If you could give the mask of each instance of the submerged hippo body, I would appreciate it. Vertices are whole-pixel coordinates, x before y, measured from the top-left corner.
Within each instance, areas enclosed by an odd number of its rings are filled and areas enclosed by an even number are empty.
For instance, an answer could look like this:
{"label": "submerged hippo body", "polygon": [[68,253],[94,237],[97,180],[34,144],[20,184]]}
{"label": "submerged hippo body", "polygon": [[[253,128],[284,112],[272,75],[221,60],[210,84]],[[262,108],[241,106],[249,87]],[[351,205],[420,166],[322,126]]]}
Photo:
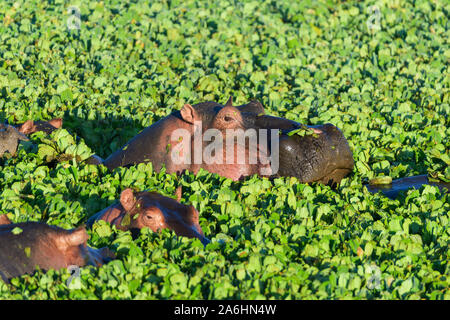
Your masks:
{"label": "submerged hippo body", "polygon": [[[201,168],[235,180],[254,174],[262,176],[295,176],[303,182],[337,182],[353,170],[353,159],[351,150],[341,131],[330,124],[310,128],[315,137],[288,136],[289,131],[307,127],[296,122],[286,119],[264,115],[264,108],[257,100],[241,106],[232,106],[231,98],[225,106],[214,102],[205,102],[193,106],[186,104],[182,109],[171,114],[143,130],[122,148],[111,155],[102,163],[110,169],[137,164],[143,162],[152,162],[156,170],[160,170],[164,164],[168,173],[180,173],[187,170],[195,173]],[[214,140],[206,138],[205,131],[212,129],[222,134],[224,147],[230,131],[239,132],[236,141],[252,129],[259,133],[271,129],[277,133],[276,138],[267,131],[267,141],[258,136],[257,149],[252,149],[247,142],[237,143],[231,148],[222,148],[223,160],[227,159],[228,153],[233,153],[234,160],[220,163],[212,161],[213,155],[209,158],[204,156],[201,162],[196,161],[196,153],[200,146],[195,141],[195,134],[200,132],[203,137],[200,154]],[[177,128],[189,132],[188,143],[191,148],[188,152],[179,146],[186,142],[186,138],[172,135]],[[279,158],[274,161],[277,149],[274,139],[279,139]],[[259,154],[257,161],[249,162],[249,156]],[[245,162],[238,162],[239,154],[245,154]],[[187,161],[180,162],[181,157],[186,157]],[[178,151],[180,159],[173,156]]]}
{"label": "submerged hippo body", "polygon": [[12,278],[27,274],[33,274],[37,267],[45,271],[52,269],[59,270],[73,265],[79,267],[90,265],[99,266],[113,257],[107,248],[99,249],[94,249],[87,246],[87,241],[88,237],[85,228],[80,228],[68,230],[38,222],[29,222],[14,224],[10,224],[6,216],[0,216],[0,277],[7,282]]}
{"label": "submerged hippo body", "polygon": [[386,196],[389,198],[394,199],[398,196],[400,192],[408,190],[412,188],[419,189],[425,185],[437,186],[441,191],[450,192],[450,183],[442,182],[438,182],[430,181],[426,175],[415,176],[402,178],[393,180],[391,184],[381,185],[366,185],[367,189],[372,193],[382,192]]}
{"label": "submerged hippo body", "polygon": [[[191,205],[184,205],[171,198],[163,196],[155,192],[134,192],[130,189],[126,189],[121,194],[119,203],[114,204],[91,217],[86,225],[91,226],[96,220],[104,220],[114,225],[120,230],[130,230],[136,236],[141,228],[147,227],[154,232],[167,228],[174,231],[179,236],[194,237],[199,238],[205,246],[210,241],[204,237],[203,232],[199,224],[199,212]],[[181,188],[176,191],[181,193]],[[178,198],[182,197],[178,194]]]}

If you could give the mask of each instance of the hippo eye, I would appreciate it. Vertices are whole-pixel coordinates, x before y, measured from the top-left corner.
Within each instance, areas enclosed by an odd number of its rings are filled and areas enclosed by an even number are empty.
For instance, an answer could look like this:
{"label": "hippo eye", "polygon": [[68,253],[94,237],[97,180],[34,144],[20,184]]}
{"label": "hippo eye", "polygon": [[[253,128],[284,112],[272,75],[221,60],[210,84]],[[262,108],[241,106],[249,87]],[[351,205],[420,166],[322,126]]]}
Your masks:
{"label": "hippo eye", "polygon": [[229,122],[233,120],[233,118],[229,116],[225,116],[224,119],[226,122]]}

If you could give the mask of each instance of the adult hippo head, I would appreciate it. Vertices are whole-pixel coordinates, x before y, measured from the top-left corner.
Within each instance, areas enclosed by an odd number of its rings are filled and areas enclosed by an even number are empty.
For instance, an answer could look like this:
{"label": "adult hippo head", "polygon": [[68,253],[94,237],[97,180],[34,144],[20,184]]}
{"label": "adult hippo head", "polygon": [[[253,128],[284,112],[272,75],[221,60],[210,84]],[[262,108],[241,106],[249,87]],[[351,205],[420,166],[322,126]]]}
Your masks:
{"label": "adult hippo head", "polygon": [[351,150],[341,131],[331,124],[308,127],[291,120],[265,115],[263,106],[257,100],[241,106],[233,106],[231,99],[224,105],[214,102],[207,102],[194,105],[185,104],[181,110],[174,112],[145,129],[131,140],[122,148],[103,161],[104,165],[111,169],[151,161],[157,171],[164,165],[168,173],[180,173],[187,170],[195,173],[201,168],[235,180],[254,174],[262,176],[294,176],[303,182],[337,183],[353,170],[354,163]]}

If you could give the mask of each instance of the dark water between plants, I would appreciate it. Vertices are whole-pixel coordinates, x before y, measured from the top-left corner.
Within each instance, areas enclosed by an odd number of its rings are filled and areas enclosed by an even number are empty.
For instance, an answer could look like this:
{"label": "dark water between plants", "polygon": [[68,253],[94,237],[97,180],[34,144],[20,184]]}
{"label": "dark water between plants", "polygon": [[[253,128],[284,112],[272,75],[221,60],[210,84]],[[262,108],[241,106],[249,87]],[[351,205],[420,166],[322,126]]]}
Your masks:
{"label": "dark water between plants", "polygon": [[421,175],[415,176],[402,178],[393,180],[391,184],[381,185],[366,185],[367,189],[372,193],[376,193],[380,191],[386,196],[392,199],[394,199],[398,196],[400,192],[405,191],[412,188],[416,189],[420,189],[424,185],[428,185],[437,186],[441,191],[446,189],[446,193],[450,191],[450,183],[442,182],[437,182],[429,181],[427,175]]}

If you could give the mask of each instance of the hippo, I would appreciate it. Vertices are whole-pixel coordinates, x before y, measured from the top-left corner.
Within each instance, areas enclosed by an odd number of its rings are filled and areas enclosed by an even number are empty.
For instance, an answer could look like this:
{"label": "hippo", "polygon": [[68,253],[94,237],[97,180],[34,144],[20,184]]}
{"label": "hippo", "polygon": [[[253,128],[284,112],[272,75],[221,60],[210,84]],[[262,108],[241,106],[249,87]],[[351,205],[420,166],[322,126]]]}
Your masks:
{"label": "hippo", "polygon": [[[234,106],[231,97],[225,105],[210,101],[193,105],[185,104],[181,110],[174,112],[145,129],[129,141],[126,145],[103,160],[97,156],[90,159],[90,163],[102,164],[111,169],[129,166],[144,162],[152,162],[154,169],[158,171],[164,166],[167,172],[179,174],[187,170],[196,173],[201,168],[236,181],[255,174],[268,177],[287,176],[295,176],[302,182],[316,182],[328,184],[338,183],[353,170],[354,160],[348,143],[341,131],[331,124],[312,126],[306,126],[291,120],[265,115],[264,108],[260,102],[255,100],[241,106]],[[215,149],[206,143],[211,140],[214,136],[214,143],[220,142],[222,147]],[[302,130],[301,135],[291,133]],[[241,155],[245,157],[244,161],[238,159]],[[208,155],[205,151],[211,151]]]}
{"label": "hippo", "polygon": [[0,158],[7,152],[13,156],[15,156],[18,147],[19,141],[29,141],[29,138],[25,135],[17,130],[15,127],[5,124],[0,124]]}
{"label": "hippo", "polygon": [[211,242],[204,235],[199,223],[199,212],[191,205],[185,205],[180,203],[181,195],[181,186],[177,190],[177,200],[163,196],[155,192],[144,191],[142,192],[136,192],[129,188],[125,189],[120,196],[120,201],[91,216],[86,225],[91,228],[95,221],[103,220],[115,225],[117,229],[125,231],[130,230],[133,236],[137,237],[141,228],[147,227],[154,232],[167,228],[174,231],[179,236],[185,236],[191,238],[197,237],[205,245]]}
{"label": "hippo", "polygon": [[49,121],[37,121],[29,120],[22,124],[18,124],[14,126],[6,124],[0,124],[0,158],[7,152],[14,156],[16,155],[17,149],[20,141],[29,141],[29,138],[26,136],[38,131],[42,131],[49,134],[55,130],[61,128],[63,122],[61,118],[57,118]]}
{"label": "hippo", "polygon": [[114,258],[114,254],[107,248],[95,249],[87,246],[88,235],[84,226],[71,230],[67,230],[55,226],[51,226],[40,222],[28,222],[12,224],[5,215],[0,215],[0,276],[7,284],[11,278],[13,278],[27,274],[33,274],[38,266],[42,270],[46,271],[53,269],[57,270],[71,266],[82,267],[88,265],[99,266]]}

